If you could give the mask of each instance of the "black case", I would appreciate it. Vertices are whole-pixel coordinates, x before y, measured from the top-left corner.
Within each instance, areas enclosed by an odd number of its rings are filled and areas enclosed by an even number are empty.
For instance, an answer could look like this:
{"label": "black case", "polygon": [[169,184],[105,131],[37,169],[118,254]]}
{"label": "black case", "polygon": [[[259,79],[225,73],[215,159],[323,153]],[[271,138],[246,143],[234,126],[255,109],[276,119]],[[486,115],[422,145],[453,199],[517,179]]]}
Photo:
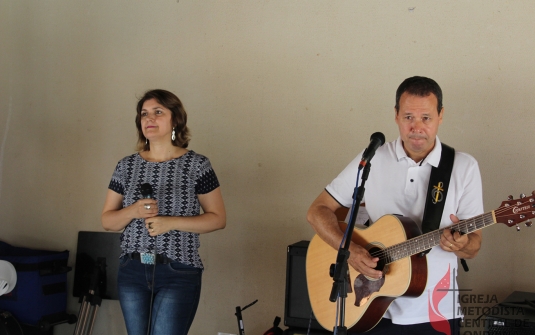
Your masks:
{"label": "black case", "polygon": [[13,314],[21,324],[33,325],[37,326],[41,322],[55,320],[59,315],[66,315],[67,297],[67,273],[72,269],[67,264],[69,255],[69,251],[46,251],[12,246],[0,240],[0,259],[5,260],[13,264],[17,273],[17,283],[11,292],[0,297],[0,310],[6,310]]}

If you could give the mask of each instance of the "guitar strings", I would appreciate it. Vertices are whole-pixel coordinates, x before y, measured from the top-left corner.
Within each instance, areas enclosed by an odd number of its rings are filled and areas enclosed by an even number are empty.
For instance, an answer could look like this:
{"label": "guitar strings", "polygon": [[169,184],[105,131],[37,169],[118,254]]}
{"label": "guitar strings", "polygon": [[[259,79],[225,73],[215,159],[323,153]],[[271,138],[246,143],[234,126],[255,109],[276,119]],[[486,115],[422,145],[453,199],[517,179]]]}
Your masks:
{"label": "guitar strings", "polygon": [[[436,242],[439,238],[440,234],[446,229],[454,225],[421,235],[408,240],[371,253],[372,258],[373,257],[385,258],[386,254],[390,259],[395,260],[408,256],[408,252],[412,254],[416,254],[439,244]],[[458,230],[464,233],[472,232],[476,230],[481,229],[489,225],[494,223],[491,219],[489,224],[485,225],[485,221],[482,217],[490,215],[486,213],[471,219],[461,221],[455,225]],[[426,247],[414,248],[414,245],[422,243],[423,242],[428,242]],[[469,231],[468,227],[474,225],[474,221],[477,228]],[[407,244],[413,244],[411,248],[403,247]],[[405,251],[400,254],[400,251]],[[482,221],[483,225],[480,224]]]}
{"label": "guitar strings", "polygon": [[[411,255],[419,253],[432,247],[438,245],[437,240],[444,230],[452,227],[459,228],[457,231],[467,234],[494,224],[496,223],[492,218],[492,212],[479,215],[470,219],[460,221],[459,223],[418,236],[408,240],[371,253],[369,254],[373,257],[378,257],[381,259],[387,259],[389,264],[390,263],[395,260]],[[502,214],[511,211],[512,206],[502,206],[494,211],[494,215],[498,218]],[[427,241],[429,246],[425,248],[417,246],[417,249],[402,247],[406,244],[419,244]],[[521,207],[530,204],[529,208],[534,207],[533,202],[533,197],[528,197],[526,201],[517,203],[516,205]],[[517,215],[524,212],[531,212],[535,215],[535,212],[524,210],[513,213]],[[406,252],[399,255],[399,254],[400,249]],[[397,251],[398,255],[392,254],[392,251]],[[470,230],[472,225],[475,225],[475,229]],[[490,216],[490,218],[485,219],[486,216]]]}

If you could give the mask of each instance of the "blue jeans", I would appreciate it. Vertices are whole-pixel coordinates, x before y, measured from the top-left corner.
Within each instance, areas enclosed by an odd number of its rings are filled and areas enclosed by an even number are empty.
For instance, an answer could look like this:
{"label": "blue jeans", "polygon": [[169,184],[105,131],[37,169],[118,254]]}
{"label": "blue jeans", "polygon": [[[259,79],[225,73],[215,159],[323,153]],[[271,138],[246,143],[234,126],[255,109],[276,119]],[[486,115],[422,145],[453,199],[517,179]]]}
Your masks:
{"label": "blue jeans", "polygon": [[147,335],[147,330],[149,323],[150,308],[152,289],[154,285],[154,292],[151,321],[151,335],[186,335],[193,321],[199,301],[201,286],[202,270],[177,262],[166,264],[157,264],[153,278],[154,265],[148,265],[132,259],[128,255],[121,257],[118,275],[118,290],[120,303],[125,321],[128,335]]}

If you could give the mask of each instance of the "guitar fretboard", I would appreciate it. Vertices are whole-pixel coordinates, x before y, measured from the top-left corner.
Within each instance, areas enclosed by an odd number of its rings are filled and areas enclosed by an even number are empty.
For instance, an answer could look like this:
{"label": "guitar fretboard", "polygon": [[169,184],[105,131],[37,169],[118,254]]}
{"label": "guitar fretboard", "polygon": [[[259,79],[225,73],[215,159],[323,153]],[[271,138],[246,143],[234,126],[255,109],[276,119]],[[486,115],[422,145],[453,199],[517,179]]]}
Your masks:
{"label": "guitar fretboard", "polygon": [[406,257],[421,253],[437,245],[439,245],[442,232],[446,229],[454,228],[454,230],[464,234],[468,234],[492,225],[495,223],[494,219],[493,212],[489,212],[460,222],[451,226],[433,231],[416,237],[395,245],[386,248],[371,254],[372,257],[378,257],[388,264]]}

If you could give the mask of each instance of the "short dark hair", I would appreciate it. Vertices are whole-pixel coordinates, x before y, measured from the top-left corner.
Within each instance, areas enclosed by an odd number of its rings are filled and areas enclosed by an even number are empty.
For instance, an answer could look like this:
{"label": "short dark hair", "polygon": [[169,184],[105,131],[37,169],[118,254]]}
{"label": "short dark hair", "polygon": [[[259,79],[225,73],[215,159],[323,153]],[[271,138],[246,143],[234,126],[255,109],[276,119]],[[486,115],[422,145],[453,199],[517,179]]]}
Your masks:
{"label": "short dark hair", "polygon": [[399,102],[401,97],[403,93],[407,92],[409,94],[418,96],[425,97],[431,94],[435,95],[437,99],[437,108],[439,115],[442,109],[442,91],[440,87],[437,82],[432,79],[425,77],[418,76],[414,76],[406,79],[401,83],[396,92],[396,103],[395,105],[396,113],[399,112]]}
{"label": "short dark hair", "polygon": [[138,102],[136,110],[137,112],[135,123],[138,131],[138,139],[137,148],[139,151],[143,150],[147,151],[150,150],[150,142],[146,144],[146,139],[142,132],[141,123],[141,111],[145,102],[149,100],[154,99],[160,104],[171,111],[172,115],[171,120],[175,133],[176,139],[171,143],[175,146],[187,148],[190,138],[190,133],[187,125],[187,114],[180,99],[174,93],[161,89],[148,90]]}

